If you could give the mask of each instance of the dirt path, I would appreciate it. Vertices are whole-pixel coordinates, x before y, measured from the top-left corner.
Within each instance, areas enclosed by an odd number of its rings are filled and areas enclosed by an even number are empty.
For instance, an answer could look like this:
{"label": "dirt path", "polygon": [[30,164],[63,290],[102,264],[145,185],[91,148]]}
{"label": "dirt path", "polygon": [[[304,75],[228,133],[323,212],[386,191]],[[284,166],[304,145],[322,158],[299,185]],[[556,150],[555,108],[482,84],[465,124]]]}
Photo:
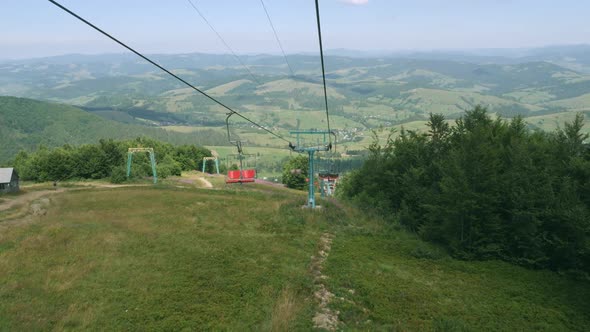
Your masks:
{"label": "dirt path", "polygon": [[0,204],[0,211],[4,211],[16,206],[28,204],[42,197],[61,193],[72,190],[83,190],[97,188],[116,188],[131,187],[148,186],[141,184],[117,184],[95,183],[87,183],[82,182],[78,183],[72,183],[81,187],[59,187],[55,189],[40,190],[28,192],[17,196],[11,196],[11,198],[5,198]]}
{"label": "dirt path", "polygon": [[178,182],[186,184],[195,185],[195,181],[196,183],[197,181],[201,183],[203,187],[208,188],[213,188],[213,185],[207,180],[203,177],[191,177],[193,178],[189,178],[179,179]]}
{"label": "dirt path", "polygon": [[74,187],[70,188],[73,190],[78,189],[83,189],[102,188],[112,188],[133,187],[144,187],[149,186],[151,185],[143,184],[119,184],[97,183],[89,183],[83,182],[77,183],[76,181],[75,185],[81,186],[85,188],[83,188],[77,187],[79,188]]}
{"label": "dirt path", "polygon": [[323,274],[323,266],[329,254],[334,235],[325,232],[320,238],[318,251],[316,255],[312,257],[311,268],[311,272],[314,278],[314,285],[316,289],[314,297],[318,303],[318,309],[313,318],[314,327],[320,329],[325,329],[329,331],[333,331],[337,329],[339,321],[338,316],[339,312],[329,308],[329,304],[335,296],[326,288],[325,281],[328,277]]}
{"label": "dirt path", "polygon": [[18,196],[16,196],[12,199],[8,199],[0,203],[0,211],[3,211],[19,205],[25,205],[44,196],[51,195],[64,192],[66,190],[63,188],[52,190],[45,190],[29,192]]}
{"label": "dirt path", "polygon": [[210,181],[209,181],[203,177],[198,177],[200,178],[196,178],[202,183],[203,183],[204,187],[207,188],[213,188],[213,186]]}
{"label": "dirt path", "polygon": [[265,185],[277,187],[282,188],[286,188],[286,186],[284,184],[276,182],[268,181],[269,180],[256,179],[256,183],[257,183]]}
{"label": "dirt path", "polygon": [[206,173],[196,172],[189,172],[187,173],[183,173],[181,177],[177,178],[176,182],[177,181],[181,183],[190,184],[195,185],[198,181],[201,185],[201,187],[208,188],[213,188],[213,186],[211,182],[205,178]]}

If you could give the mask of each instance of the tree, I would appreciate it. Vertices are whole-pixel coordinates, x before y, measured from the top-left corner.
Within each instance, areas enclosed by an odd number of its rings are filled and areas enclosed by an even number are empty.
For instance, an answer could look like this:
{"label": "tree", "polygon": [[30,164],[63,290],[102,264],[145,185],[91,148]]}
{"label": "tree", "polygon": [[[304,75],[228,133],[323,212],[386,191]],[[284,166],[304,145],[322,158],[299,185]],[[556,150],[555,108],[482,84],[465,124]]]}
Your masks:
{"label": "tree", "polygon": [[[125,165],[127,158],[127,152],[129,147],[153,147],[156,155],[158,176],[162,178],[173,175],[180,175],[182,170],[195,169],[204,156],[211,156],[211,152],[205,148],[190,145],[176,146],[147,138],[139,138],[127,141],[101,140],[96,144],[76,146],[65,145],[61,148],[49,149],[41,146],[37,152],[27,153],[23,151],[17,154],[13,163],[23,180],[41,181],[59,181],[76,178],[89,179],[95,179],[111,177],[113,181],[121,182],[121,170],[126,171]],[[137,154],[133,156],[132,177],[140,177],[152,176],[151,164],[147,154]]]}
{"label": "tree", "polygon": [[440,114],[436,114],[430,113],[429,118],[427,125],[429,128],[429,134],[433,142],[438,142],[445,139],[450,132],[450,128],[449,124],[445,120],[444,115]]}
{"label": "tree", "polygon": [[306,181],[308,170],[308,157],[304,155],[299,155],[294,158],[290,159],[283,167],[282,178],[282,183],[286,185],[289,188],[304,190],[306,187]]}
{"label": "tree", "polygon": [[404,130],[394,139],[390,137],[383,146],[376,138],[369,148],[370,154],[361,169],[349,174],[340,185],[340,195],[370,212],[378,213],[426,239],[443,245],[457,257],[468,259],[499,259],[526,266],[575,271],[590,275],[590,150],[584,142],[589,136],[582,133],[583,117],[579,115],[563,129],[553,133],[531,132],[519,116],[509,121],[498,118],[492,119],[484,107],[477,106],[456,121],[454,126],[448,126],[442,115],[430,115],[429,132],[424,134]]}

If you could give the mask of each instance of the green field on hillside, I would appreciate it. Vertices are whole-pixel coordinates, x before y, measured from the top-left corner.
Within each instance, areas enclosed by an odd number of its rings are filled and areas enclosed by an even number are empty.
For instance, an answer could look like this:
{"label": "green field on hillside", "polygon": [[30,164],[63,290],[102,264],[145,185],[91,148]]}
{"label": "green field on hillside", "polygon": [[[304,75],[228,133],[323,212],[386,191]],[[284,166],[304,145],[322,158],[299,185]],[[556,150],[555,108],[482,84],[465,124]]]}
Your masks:
{"label": "green field on hillside", "polygon": [[302,212],[291,196],[274,192],[272,202],[259,204],[269,200],[269,194],[251,192],[247,195],[229,191],[195,191],[162,189],[125,189],[70,192],[52,200],[47,216],[24,228],[18,225],[3,230],[0,239],[0,326],[0,330],[90,329],[123,330],[134,329],[179,330],[185,328],[216,329],[272,329],[282,325],[306,329],[312,324],[307,318],[312,310],[307,270],[309,256],[313,254],[320,226],[315,215]]}
{"label": "green field on hillside", "polygon": [[[300,209],[305,193],[260,185],[211,189],[181,189],[169,184],[152,187],[70,190],[47,197],[46,213],[28,216],[21,220],[7,220],[0,214],[0,311],[0,330],[312,330],[319,306],[317,292],[324,284],[330,294],[328,308],[338,313],[338,329],[349,330],[461,331],[474,330],[585,330],[590,322],[590,284],[546,271],[533,271],[498,262],[461,262],[448,257],[444,252],[389,224],[367,217],[349,208],[322,201],[323,210],[311,211]],[[325,255],[321,279],[314,275],[318,255]],[[320,240],[326,233],[332,236],[331,250]]]}
{"label": "green field on hillside", "polygon": [[[564,129],[564,123],[574,121],[576,114],[581,113],[585,116],[587,124],[589,117],[590,113],[590,109],[589,111],[581,112],[575,111],[536,116],[526,118],[526,122],[542,130],[547,131],[553,131],[557,129]],[[590,125],[585,125],[580,132],[585,133],[590,133]]]}
{"label": "green field on hillside", "polygon": [[435,247],[426,244],[411,235],[385,227],[368,230],[351,229],[337,234],[327,266],[326,274],[330,276],[329,287],[340,300],[335,301],[335,308],[340,311],[343,322],[352,329],[419,331],[431,330],[440,331],[528,330],[549,331],[583,331],[590,318],[590,284],[569,281],[552,272],[533,271],[496,261],[482,262],[465,262],[451,259]]}

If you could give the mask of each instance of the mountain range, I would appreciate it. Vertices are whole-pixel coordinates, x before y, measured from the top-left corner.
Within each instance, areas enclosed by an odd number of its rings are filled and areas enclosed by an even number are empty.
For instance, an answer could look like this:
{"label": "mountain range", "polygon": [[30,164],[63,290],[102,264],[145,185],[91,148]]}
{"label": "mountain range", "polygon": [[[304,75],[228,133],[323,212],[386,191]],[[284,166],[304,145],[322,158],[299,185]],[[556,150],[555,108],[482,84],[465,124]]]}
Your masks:
{"label": "mountain range", "polygon": [[[330,50],[325,58],[328,99],[332,126],[349,138],[350,131],[367,138],[366,132],[374,128],[399,126],[418,127],[425,122],[429,113],[442,113],[449,119],[459,118],[464,111],[480,104],[488,107],[489,112],[506,117],[524,116],[531,127],[551,131],[578,113],[590,114],[590,45],[575,45],[527,49],[461,50],[422,52],[362,52],[346,50]],[[132,54],[106,54],[102,55],[71,55],[0,62],[0,95],[21,97],[73,106],[95,119],[85,123],[95,123],[99,118],[118,125],[134,126],[151,135],[150,127],[165,127],[170,134],[176,131],[197,133],[210,128],[218,131],[225,128],[226,110]],[[149,55],[154,60],[217,99],[265,126],[282,133],[295,129],[326,128],[320,61],[318,55],[306,54],[287,55],[288,65],[281,55],[241,55],[240,59],[248,68],[242,67],[233,55],[195,54]],[[274,145],[245,123],[236,122],[231,125],[239,133],[251,139],[252,144]],[[0,107],[0,115],[3,119],[3,139],[28,136],[14,133],[9,120],[16,115]],[[71,107],[54,123],[72,121],[72,126],[81,121],[81,115],[71,115]],[[33,109],[53,108],[40,106]]]}

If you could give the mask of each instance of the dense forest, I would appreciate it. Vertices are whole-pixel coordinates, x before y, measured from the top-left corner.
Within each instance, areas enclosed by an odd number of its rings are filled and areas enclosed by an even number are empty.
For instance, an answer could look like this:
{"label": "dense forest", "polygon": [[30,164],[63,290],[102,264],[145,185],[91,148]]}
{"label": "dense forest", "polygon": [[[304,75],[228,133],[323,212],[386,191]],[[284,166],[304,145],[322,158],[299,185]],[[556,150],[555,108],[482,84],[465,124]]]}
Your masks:
{"label": "dense forest", "polygon": [[485,108],[477,106],[450,125],[442,115],[430,115],[427,134],[403,130],[395,139],[392,134],[383,145],[376,136],[370,148],[370,155],[363,167],[351,173],[340,187],[342,197],[400,224],[427,240],[442,245],[454,256],[466,259],[499,259],[526,266],[573,272],[587,276],[590,272],[590,148],[584,141],[589,135],[582,134],[583,118],[581,114],[561,129],[551,133],[530,130],[519,116],[509,120],[491,117]]}
{"label": "dense forest", "polygon": [[147,137],[177,145],[187,144],[208,145],[227,145],[227,139],[224,134],[212,129],[185,133],[170,132],[159,128],[127,124],[109,120],[94,114],[86,112],[78,108],[67,105],[46,102],[23,98],[7,97],[0,96],[0,157],[0,163],[4,163],[13,158],[20,150],[32,151],[42,144],[48,147],[57,147],[65,144],[76,145],[93,143],[103,138],[124,139],[132,139],[139,136]]}
{"label": "dense forest", "polygon": [[[100,140],[98,144],[90,144],[73,147],[69,145],[51,149],[43,147],[34,152],[29,153],[24,151],[19,152],[15,158],[13,165],[19,172],[21,179],[33,181],[61,181],[71,179],[93,179],[110,178],[112,182],[118,183],[126,180],[126,172],[127,150],[131,147],[149,147],[154,149],[156,160],[158,177],[164,178],[173,175],[180,175],[181,171],[188,170],[201,169],[203,157],[211,157],[211,152],[204,148],[191,145],[174,146],[170,144],[146,138],[138,138],[134,140],[120,141],[110,140]],[[152,176],[151,167],[147,153],[137,153],[133,157],[131,176],[136,177]]]}

